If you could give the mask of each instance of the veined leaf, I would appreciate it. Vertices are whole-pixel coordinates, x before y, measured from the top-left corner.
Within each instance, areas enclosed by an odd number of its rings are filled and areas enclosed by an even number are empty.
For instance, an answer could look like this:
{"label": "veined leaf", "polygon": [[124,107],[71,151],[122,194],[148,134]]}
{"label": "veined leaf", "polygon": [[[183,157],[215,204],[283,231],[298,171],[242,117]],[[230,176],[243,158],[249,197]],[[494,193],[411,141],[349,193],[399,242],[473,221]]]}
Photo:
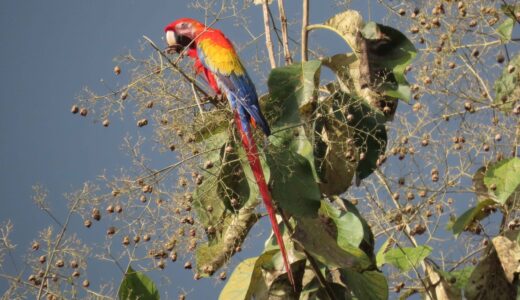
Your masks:
{"label": "veined leaf", "polygon": [[406,272],[413,268],[418,267],[421,262],[431,253],[432,249],[431,247],[424,245],[416,247],[393,248],[386,253],[384,257],[385,263],[389,263],[396,267],[402,272]]}
{"label": "veined leaf", "polygon": [[495,191],[493,191],[497,198],[497,202],[501,204],[505,204],[507,200],[513,197],[512,199],[517,199],[520,195],[520,158],[516,157],[503,160],[488,167],[488,169],[484,178],[484,182],[488,189]]}
{"label": "veined leaf", "polygon": [[159,292],[156,287],[153,281],[147,276],[141,272],[134,271],[132,267],[129,265],[122,282],[119,288],[118,295],[119,300],[135,300],[142,299],[159,300],[160,298]]}

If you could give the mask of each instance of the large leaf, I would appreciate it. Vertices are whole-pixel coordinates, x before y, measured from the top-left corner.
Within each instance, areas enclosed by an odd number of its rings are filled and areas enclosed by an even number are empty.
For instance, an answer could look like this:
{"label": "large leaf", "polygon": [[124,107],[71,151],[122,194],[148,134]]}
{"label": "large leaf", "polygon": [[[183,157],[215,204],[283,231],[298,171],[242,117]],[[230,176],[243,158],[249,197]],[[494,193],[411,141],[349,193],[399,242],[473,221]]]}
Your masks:
{"label": "large leaf", "polygon": [[462,269],[451,271],[452,272],[439,271],[443,276],[445,278],[450,282],[453,282],[453,286],[459,289],[464,289],[471,275],[475,268],[474,266],[470,266]]}
{"label": "large leaf", "polygon": [[254,272],[255,270],[256,264],[259,257],[254,257],[246,259],[239,264],[235,269],[220,294],[219,299],[225,300],[230,299],[237,299],[235,300],[247,299],[247,294],[254,276],[259,276]]}
{"label": "large leaf", "polygon": [[334,118],[334,116],[318,118],[315,122],[314,133],[315,131],[314,148],[315,164],[317,173],[320,180],[319,185],[321,192],[329,196],[343,194],[351,185],[354,177],[358,162],[357,158],[358,156],[357,149],[354,144],[348,142],[350,138],[354,135],[354,129]]}
{"label": "large leaf", "polygon": [[508,282],[512,284],[520,272],[520,246],[516,239],[511,240],[506,237],[502,236],[498,236],[493,238],[492,242],[501,264],[503,270]]}
{"label": "large leaf", "polygon": [[502,42],[506,42],[511,40],[513,29],[515,22],[515,20],[508,18],[497,28],[497,32],[501,38]]}
{"label": "large leaf", "polygon": [[352,11],[346,11],[331,18],[322,25],[313,25],[310,29],[319,28],[329,29],[340,35],[349,45],[356,54],[338,55],[324,60],[324,64],[337,74],[343,91],[356,94],[364,98],[377,98],[375,99],[366,99],[370,104],[382,100],[388,100],[375,95],[363,87],[360,81],[367,81],[359,77],[365,76],[368,70],[370,86],[372,90],[380,92],[385,96],[402,99],[407,102],[412,98],[409,85],[405,77],[405,70],[416,55],[416,50],[411,41],[407,39],[405,35],[393,28],[371,22],[364,25],[359,13]]}
{"label": "large leaf", "polygon": [[[229,138],[227,132],[222,132],[212,136],[204,141],[205,145],[208,149],[219,149],[206,154],[205,159],[213,163],[214,167],[208,170],[204,170],[203,176],[205,178],[201,184],[197,186],[193,194],[193,207],[197,214],[198,220],[206,229],[209,226],[217,226],[218,224],[222,224],[223,216],[226,209],[224,205],[224,202],[220,195],[218,190],[220,180],[219,179],[222,168],[222,157],[223,149]],[[209,205],[212,209],[208,210]]]}
{"label": "large leaf", "polygon": [[416,55],[416,50],[412,42],[402,33],[394,28],[372,22],[368,22],[364,27],[361,32],[363,36],[368,42],[368,60],[372,74],[374,76],[376,88],[383,91],[385,95],[403,100],[407,102],[411,99],[411,93],[409,85],[405,77],[405,69],[412,61]]}
{"label": "large leaf", "polygon": [[358,247],[363,250],[369,257],[374,257],[374,236],[370,227],[367,221],[363,217],[355,205],[354,205],[349,201],[343,198],[337,197],[335,202],[340,205],[340,208],[344,211],[354,214],[360,221],[362,225],[363,229],[363,237]]}
{"label": "large leaf", "polygon": [[422,261],[431,253],[432,249],[431,247],[424,245],[416,247],[404,247],[400,248],[398,247],[392,249],[387,252],[384,257],[385,263],[390,263],[401,271],[406,272],[413,268],[417,268]]}
{"label": "large leaf", "polygon": [[273,131],[289,126],[293,126],[302,122],[301,114],[312,112],[319,83],[321,61],[309,61],[307,62],[294,64],[289,66],[273,69],[269,75],[268,84],[270,96],[266,101],[264,110],[267,118],[272,120],[271,125]]}
{"label": "large leaf", "polygon": [[508,282],[507,278],[501,266],[500,261],[495,251],[487,254],[481,262],[474,269],[468,281],[464,292],[466,299],[471,300],[483,299],[504,300],[515,299],[516,288]]}
{"label": "large leaf", "polygon": [[318,218],[297,218],[297,224],[293,238],[298,243],[308,251],[318,260],[329,267],[348,268],[355,270],[364,270],[372,266],[372,260],[361,250],[348,243],[344,243],[340,248],[335,238],[328,233],[331,229],[324,219]]}
{"label": "large leaf", "polygon": [[388,299],[388,284],[386,278],[384,274],[378,271],[365,271],[360,273],[347,269],[342,269],[341,272],[344,279],[348,287],[352,290],[354,294],[358,299],[369,300],[384,300]]}
{"label": "large leaf", "polygon": [[520,55],[518,54],[512,58],[508,65],[504,69],[500,77],[495,81],[494,88],[495,92],[494,103],[499,109],[505,112],[510,112],[517,101],[520,97]]}
{"label": "large leaf", "polygon": [[119,300],[130,300],[145,299],[149,300],[160,299],[160,295],[153,281],[147,276],[143,273],[132,270],[134,269],[129,265],[119,288],[118,295]]}
{"label": "large leaf", "polygon": [[360,219],[357,215],[351,212],[345,212],[341,211],[325,201],[321,201],[321,207],[320,211],[327,217],[331,219],[334,223],[336,227],[337,235],[337,242],[339,246],[343,248],[347,248],[347,244],[354,247],[358,247],[364,238],[364,229],[363,224]]}
{"label": "large leaf", "polygon": [[340,94],[339,97],[348,104],[347,108],[347,112],[352,118],[348,125],[354,128],[354,135],[353,137],[359,153],[364,153],[365,158],[359,161],[356,172],[357,178],[357,182],[369,176],[377,167],[377,161],[381,155],[385,153],[387,142],[387,132],[384,124],[385,120],[383,115],[363,101],[356,100],[345,94]]}
{"label": "large leaf", "polygon": [[310,142],[306,139],[302,130],[300,130],[301,137],[295,138],[292,132],[285,131],[277,134],[271,137],[272,143],[270,150],[266,155],[267,162],[270,169],[270,183],[272,196],[281,208],[290,213],[297,216],[315,216],[320,206],[320,201],[321,195],[314,171],[314,159]]}
{"label": "large leaf", "polygon": [[507,200],[511,198],[514,201],[520,197],[520,158],[516,157],[503,160],[488,167],[488,169],[484,178],[484,182],[488,189],[493,190],[492,187],[497,189],[493,191],[497,198],[497,202],[501,204],[505,204]]}
{"label": "large leaf", "polygon": [[489,212],[484,209],[484,208],[495,203],[492,199],[488,199],[478,203],[476,206],[468,210],[459,217],[456,220],[452,227],[452,231],[456,236],[466,229],[470,225],[475,222],[479,221],[483,219],[489,215]]}

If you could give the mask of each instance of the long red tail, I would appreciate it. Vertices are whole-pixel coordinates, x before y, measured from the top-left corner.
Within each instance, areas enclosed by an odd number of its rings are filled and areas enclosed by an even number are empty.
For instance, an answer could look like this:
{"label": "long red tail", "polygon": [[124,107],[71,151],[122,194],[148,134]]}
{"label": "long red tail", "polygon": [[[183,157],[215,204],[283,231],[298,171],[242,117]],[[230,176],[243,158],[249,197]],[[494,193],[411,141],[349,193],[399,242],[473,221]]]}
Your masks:
{"label": "long red tail", "polygon": [[287,272],[289,280],[293,287],[295,287],[295,283],[291,268],[289,263],[285,246],[278,224],[276,217],[276,213],[268,187],[266,183],[264,175],[258,153],[258,150],[251,134],[251,130],[244,131],[241,124],[240,119],[237,112],[235,112],[235,122],[237,125],[240,133],[243,146],[246,152],[249,163],[256,180],[259,190],[268,213],[271,225],[283,258],[285,268]]}

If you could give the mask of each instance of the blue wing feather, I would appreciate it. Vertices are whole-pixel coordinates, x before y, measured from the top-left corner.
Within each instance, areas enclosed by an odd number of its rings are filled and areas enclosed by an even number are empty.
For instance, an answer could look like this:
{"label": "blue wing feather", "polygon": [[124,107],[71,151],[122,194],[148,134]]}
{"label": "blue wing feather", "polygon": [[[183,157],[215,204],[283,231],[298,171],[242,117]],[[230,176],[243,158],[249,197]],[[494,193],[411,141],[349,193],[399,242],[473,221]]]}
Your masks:
{"label": "blue wing feather", "polygon": [[260,110],[257,93],[253,83],[245,70],[243,75],[237,75],[233,72],[228,75],[222,74],[216,70],[212,69],[210,65],[205,62],[205,54],[200,47],[198,50],[198,55],[202,64],[214,74],[215,74],[231,105],[232,109],[236,109],[239,113],[243,129],[249,134],[250,128],[250,118],[252,117],[257,125],[261,128],[265,135],[269,136],[271,133],[268,124]]}

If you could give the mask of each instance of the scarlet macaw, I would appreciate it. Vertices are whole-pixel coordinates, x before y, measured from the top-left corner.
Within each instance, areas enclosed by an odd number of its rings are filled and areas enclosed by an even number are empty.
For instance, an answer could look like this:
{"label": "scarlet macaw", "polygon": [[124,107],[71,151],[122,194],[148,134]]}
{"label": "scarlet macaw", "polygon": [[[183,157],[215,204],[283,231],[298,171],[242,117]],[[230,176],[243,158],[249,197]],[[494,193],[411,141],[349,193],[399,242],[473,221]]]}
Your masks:
{"label": "scarlet macaw", "polygon": [[271,134],[268,124],[260,110],[257,93],[254,85],[241,62],[232,44],[221,31],[207,26],[193,19],[183,18],[170,23],[165,29],[168,46],[177,51],[186,51],[187,55],[195,60],[195,68],[198,73],[203,72],[211,88],[218,94],[223,91],[229,101],[234,113],[236,123],[241,136],[242,143],[268,213],[274,234],[278,243],[291,284],[295,285],[284,243],[279,229],[275,210],[269,190],[265,180],[256,145],[251,132],[251,124],[260,127],[267,137]]}

